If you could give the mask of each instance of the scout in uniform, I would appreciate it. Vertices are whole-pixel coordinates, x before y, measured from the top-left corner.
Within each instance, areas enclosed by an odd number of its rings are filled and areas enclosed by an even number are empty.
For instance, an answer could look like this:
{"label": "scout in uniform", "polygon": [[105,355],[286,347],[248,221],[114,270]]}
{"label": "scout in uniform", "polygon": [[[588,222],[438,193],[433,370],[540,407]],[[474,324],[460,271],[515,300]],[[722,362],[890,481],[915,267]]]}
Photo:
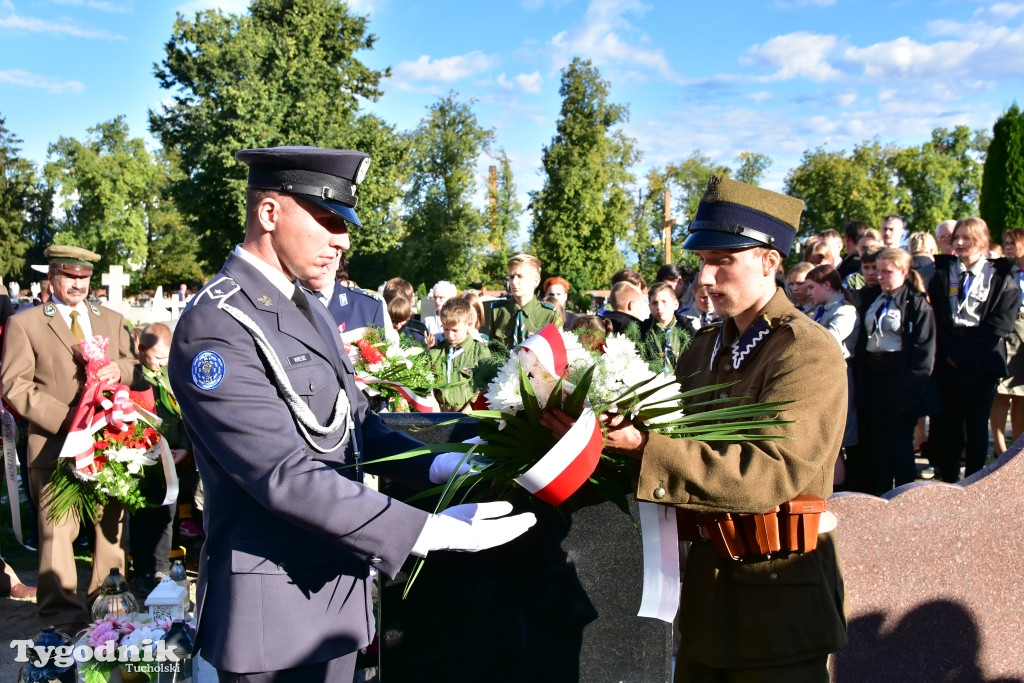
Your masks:
{"label": "scout in uniform", "polygon": [[[170,377],[205,488],[204,520],[206,539],[199,557],[197,649],[218,671],[220,681],[351,681],[356,653],[374,637],[374,620],[370,596],[371,568],[393,578],[407,557],[441,549],[478,550],[516,537],[534,522],[530,514],[490,519],[512,508],[506,504],[459,506],[431,516],[362,485],[360,462],[407,450],[420,443],[386,428],[355,385],[353,368],[326,308],[294,282],[316,278],[349,246],[348,227],[361,225],[355,213],[356,191],[370,161],[363,152],[305,147],[242,150],[235,157],[249,166],[245,236],[217,275],[189,303],[176,326],[169,361]],[[387,469],[388,474],[412,487],[445,481],[455,466],[427,475],[432,461],[415,459]]]}
{"label": "scout in uniform", "polygon": [[467,408],[478,394],[471,381],[473,369],[481,359],[490,355],[487,343],[472,335],[470,330],[474,315],[471,302],[465,299],[455,297],[449,299],[442,307],[439,315],[445,340],[427,353],[432,370],[448,385],[437,390],[442,411],[459,412]]}
{"label": "scout in uniform", "polygon": [[[34,499],[41,502],[38,518],[40,560],[37,601],[40,615],[73,632],[90,620],[89,612],[76,593],[78,582],[72,543],[79,533],[80,521],[72,516],[58,523],[47,519],[46,490],[64,442],[70,415],[75,409],[85,378],[84,364],[78,350],[79,341],[98,334],[109,339],[106,354],[113,361],[99,370],[99,378],[131,385],[138,365],[131,351],[129,335],[123,317],[115,311],[86,303],[91,275],[100,255],[76,246],[51,246],[43,252],[50,263],[48,277],[52,292],[52,300],[40,306],[23,308],[7,321],[2,366],[2,385],[5,401],[29,422],[27,447],[28,479]],[[126,516],[123,507],[113,500],[104,507],[96,523],[92,576],[87,593],[93,598],[112,567],[125,572],[125,557],[121,544]]]}
{"label": "scout in uniform", "polygon": [[526,254],[519,254],[509,260],[507,285],[510,298],[495,301],[490,304],[491,326],[491,338],[510,348],[519,344],[528,337],[552,322],[561,328],[561,325],[554,306],[535,299],[535,292],[540,283],[541,267],[540,261],[534,257]]}
{"label": "scout in uniform", "polygon": [[[641,459],[637,498],[680,508],[681,532],[693,541],[686,562],[679,617],[682,637],[674,681],[828,681],[827,657],[846,643],[844,590],[833,532],[809,534],[808,552],[779,551],[767,553],[755,542],[747,553],[726,556],[720,535],[735,513],[751,513],[768,521],[777,507],[797,511],[804,500],[818,508],[832,493],[834,465],[843,435],[847,397],[845,365],[834,337],[795,308],[775,282],[775,272],[790,249],[802,209],[802,201],[724,178],[712,177],[683,247],[696,251],[702,263],[697,283],[706,286],[716,311],[725,319],[699,331],[675,370],[684,390],[715,384],[733,383],[717,393],[759,402],[788,401],[779,417],[791,422],[771,429],[781,440],[729,443],[680,440],[638,430],[622,416],[609,416],[606,447]],[[559,435],[572,421],[564,412],[550,411],[542,419]],[[696,513],[708,513],[697,535]]]}

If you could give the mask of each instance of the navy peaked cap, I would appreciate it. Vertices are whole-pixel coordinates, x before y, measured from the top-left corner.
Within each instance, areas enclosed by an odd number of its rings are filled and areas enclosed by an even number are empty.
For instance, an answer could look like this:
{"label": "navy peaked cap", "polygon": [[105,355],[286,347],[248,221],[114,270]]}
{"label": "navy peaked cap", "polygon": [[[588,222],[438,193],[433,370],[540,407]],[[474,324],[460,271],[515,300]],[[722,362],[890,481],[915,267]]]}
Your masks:
{"label": "navy peaked cap", "polygon": [[802,200],[718,176],[712,176],[697,209],[695,217],[688,227],[688,235],[683,244],[683,248],[692,250],[743,249],[758,246],[766,246],[777,250],[784,256],[788,256],[797,231],[804,204]]}
{"label": "navy peaked cap", "polygon": [[350,223],[362,226],[354,210],[357,203],[356,191],[359,184],[364,178],[370,162],[369,155],[359,151],[326,149],[309,146],[283,146],[279,147],[243,150],[236,153],[235,158],[249,166],[248,188],[271,190],[297,195],[334,213]]}

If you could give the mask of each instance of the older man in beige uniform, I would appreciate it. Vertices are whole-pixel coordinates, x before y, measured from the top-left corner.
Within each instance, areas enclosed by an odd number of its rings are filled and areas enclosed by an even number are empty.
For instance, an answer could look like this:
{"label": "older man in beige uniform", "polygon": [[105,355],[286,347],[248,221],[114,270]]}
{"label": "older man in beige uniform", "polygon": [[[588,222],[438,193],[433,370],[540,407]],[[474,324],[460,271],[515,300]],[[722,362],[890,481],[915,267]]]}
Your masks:
{"label": "older man in beige uniform", "polygon": [[[38,516],[40,555],[37,602],[40,616],[73,631],[88,620],[88,610],[77,594],[77,577],[72,544],[79,531],[80,521],[73,517],[55,522],[47,518],[46,491],[85,380],[84,362],[78,349],[79,342],[88,336],[101,335],[110,339],[106,355],[114,362],[101,369],[100,378],[131,384],[137,365],[123,317],[118,312],[86,303],[91,275],[100,255],[78,247],[50,246],[44,252],[50,263],[48,277],[52,291],[52,300],[44,305],[23,309],[9,319],[6,329],[0,380],[6,402],[29,422],[27,456],[30,487],[41,508]],[[91,598],[114,566],[124,571],[125,558],[121,543],[126,514],[119,503],[106,505],[95,525],[95,547],[89,593]]]}

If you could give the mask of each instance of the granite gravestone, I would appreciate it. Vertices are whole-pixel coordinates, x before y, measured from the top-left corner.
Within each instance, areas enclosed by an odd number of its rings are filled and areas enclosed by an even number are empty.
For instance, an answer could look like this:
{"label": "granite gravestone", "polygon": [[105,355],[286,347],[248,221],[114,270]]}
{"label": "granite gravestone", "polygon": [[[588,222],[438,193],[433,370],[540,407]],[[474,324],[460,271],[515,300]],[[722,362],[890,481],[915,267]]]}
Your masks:
{"label": "granite gravestone", "polygon": [[849,645],[831,659],[832,680],[838,683],[865,683],[895,681],[902,683],[1024,681],[1024,591],[1020,579],[1024,541],[1024,439],[1018,440],[1001,458],[959,484],[920,482],[904,485],[880,498],[856,493],[837,493],[828,504],[839,520],[837,534],[848,599]]}
{"label": "granite gravestone", "polygon": [[[384,586],[381,604],[382,636],[381,676],[383,680],[430,680],[545,681],[628,681],[632,683],[659,683],[671,680],[671,625],[657,620],[637,617],[642,587],[642,550],[635,503],[631,519],[610,502],[598,502],[565,516],[533,498],[517,504],[517,509],[530,509],[538,515],[538,524],[522,537],[502,547],[476,553],[434,553],[429,557],[407,600],[401,600],[402,580]],[[463,424],[420,431],[423,426],[449,420],[457,415],[385,414],[380,415],[390,427],[412,432],[415,437],[428,442],[459,441],[473,435],[472,426]]]}

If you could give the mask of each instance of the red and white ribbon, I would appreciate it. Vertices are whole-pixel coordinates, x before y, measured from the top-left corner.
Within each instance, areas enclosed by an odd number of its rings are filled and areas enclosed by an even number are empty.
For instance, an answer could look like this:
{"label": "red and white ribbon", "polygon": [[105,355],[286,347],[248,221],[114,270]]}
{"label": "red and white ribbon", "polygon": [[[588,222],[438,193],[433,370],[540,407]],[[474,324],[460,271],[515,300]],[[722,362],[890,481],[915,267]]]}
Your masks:
{"label": "red and white ribbon", "polygon": [[515,481],[535,496],[553,505],[559,505],[583,485],[594,471],[599,461],[603,445],[603,437],[595,413],[587,407],[564,437],[532,467]]}
{"label": "red and white ribbon", "polygon": [[654,618],[671,623],[678,611],[681,586],[679,564],[680,558],[676,511],[673,507],[647,502],[639,502],[638,506],[641,524],[644,572],[642,596],[638,616]]}
{"label": "red and white ribbon", "polygon": [[418,412],[427,413],[441,413],[439,405],[432,395],[420,396],[404,385],[389,381],[379,379],[367,374],[356,374],[355,379],[358,384],[370,386],[376,384],[391,386]]}

